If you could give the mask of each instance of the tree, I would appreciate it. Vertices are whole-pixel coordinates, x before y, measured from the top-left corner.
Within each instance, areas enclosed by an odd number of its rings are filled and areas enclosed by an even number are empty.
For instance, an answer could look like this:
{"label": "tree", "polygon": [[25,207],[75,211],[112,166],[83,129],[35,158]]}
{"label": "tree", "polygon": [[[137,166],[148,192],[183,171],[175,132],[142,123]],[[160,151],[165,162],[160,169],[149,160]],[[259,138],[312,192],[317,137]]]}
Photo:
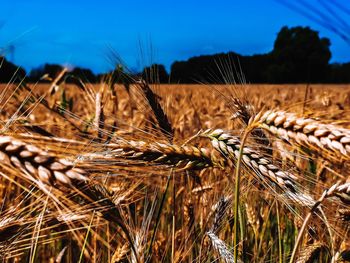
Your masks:
{"label": "tree", "polygon": [[256,83],[283,83],[318,82],[325,82],[331,80],[331,74],[344,74],[346,72],[337,68],[336,73],[331,73],[331,69],[328,63],[331,57],[331,53],[329,48],[330,44],[329,39],[319,37],[318,32],[306,27],[299,27],[290,28],[284,27],[280,30],[274,43],[274,48],[271,52],[264,54],[248,56],[243,56],[233,52],[215,54],[215,55],[193,57],[185,61],[177,61],[172,64],[171,69],[171,81],[175,83],[192,83],[201,80],[208,82],[212,82],[219,83],[226,79],[232,80],[233,76],[226,76],[227,74],[236,75],[241,75],[241,70],[246,78],[247,82]]}
{"label": "tree", "polygon": [[[44,65],[39,67],[31,70],[29,75],[29,79],[34,82],[38,81],[42,79],[43,76],[47,74],[48,77],[52,79],[54,79],[63,69],[64,68],[60,65],[56,64],[46,64]],[[47,82],[50,82],[50,80],[48,79],[44,80],[41,81]]]}
{"label": "tree", "polygon": [[273,83],[277,82],[281,83],[312,82],[324,82],[327,78],[329,67],[328,63],[331,57],[330,46],[330,41],[326,38],[320,38],[317,31],[312,30],[308,27],[302,27],[298,26],[293,28],[283,27],[278,34],[274,44],[274,48],[271,53],[273,62],[265,71],[265,75],[268,81]]}
{"label": "tree", "polygon": [[210,82],[214,82],[219,83],[224,81],[225,76],[222,75],[226,71],[226,67],[233,68],[232,64],[237,60],[242,60],[242,56],[236,53],[232,52],[226,53],[220,53],[213,55],[205,55],[193,57],[185,61],[176,61],[172,64],[171,69],[171,81],[174,83],[198,83],[198,81]]}
{"label": "tree", "polygon": [[26,73],[24,69],[8,61],[7,61],[5,57],[0,56],[0,82],[3,83],[7,83],[11,81],[14,82],[18,82],[22,80],[26,75]]}
{"label": "tree", "polygon": [[151,66],[147,67],[144,68],[142,74],[142,78],[148,82],[149,83],[168,83],[169,81],[169,76],[164,66],[165,65],[157,64],[152,64]]}
{"label": "tree", "polygon": [[[89,69],[84,68],[76,67],[69,73],[69,75],[80,79],[84,82],[95,83],[97,82],[97,78],[95,74]],[[68,82],[70,82],[69,78],[67,81]]]}
{"label": "tree", "polygon": [[329,81],[333,83],[350,83],[350,61],[349,63],[339,64],[340,63],[335,63],[330,65],[330,76]]}

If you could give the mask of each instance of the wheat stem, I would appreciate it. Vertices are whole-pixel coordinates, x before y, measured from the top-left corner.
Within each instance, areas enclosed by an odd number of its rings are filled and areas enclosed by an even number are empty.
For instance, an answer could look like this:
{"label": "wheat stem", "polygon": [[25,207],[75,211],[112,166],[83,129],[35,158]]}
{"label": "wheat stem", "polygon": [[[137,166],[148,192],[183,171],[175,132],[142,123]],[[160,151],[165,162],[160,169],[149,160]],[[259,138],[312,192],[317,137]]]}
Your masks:
{"label": "wheat stem", "polygon": [[[234,255],[235,263],[237,263],[238,251],[238,226],[239,206],[240,186],[240,171],[241,163],[243,155],[243,149],[249,134],[254,128],[254,126],[248,126],[248,127],[245,131],[241,141],[240,147],[236,164],[235,177],[235,190],[234,195],[235,199],[234,210]],[[243,226],[241,224],[241,231]]]}

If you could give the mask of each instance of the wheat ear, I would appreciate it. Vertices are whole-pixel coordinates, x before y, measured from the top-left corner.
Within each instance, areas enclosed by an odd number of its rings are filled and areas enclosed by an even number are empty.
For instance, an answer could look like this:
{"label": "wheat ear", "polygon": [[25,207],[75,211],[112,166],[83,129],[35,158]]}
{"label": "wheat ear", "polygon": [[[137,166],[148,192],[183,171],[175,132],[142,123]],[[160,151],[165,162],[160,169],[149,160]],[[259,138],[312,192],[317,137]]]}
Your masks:
{"label": "wheat ear", "polygon": [[0,165],[4,167],[13,167],[19,169],[28,179],[37,183],[39,187],[45,191],[44,185],[48,185],[57,188],[63,186],[70,191],[74,190],[88,203],[93,203],[97,208],[102,209],[101,213],[106,220],[117,223],[125,233],[134,251],[134,249],[131,238],[127,227],[122,220],[118,209],[113,201],[113,197],[104,186],[90,180],[84,170],[74,167],[73,163],[66,160],[57,158],[56,156],[42,150],[35,146],[16,139],[10,136],[0,136]]}
{"label": "wheat ear", "polygon": [[296,114],[283,111],[269,111],[256,115],[254,121],[258,122],[260,127],[268,131],[278,137],[292,144],[295,144],[306,147],[314,152],[314,153],[322,155],[324,158],[328,158],[334,161],[338,162],[350,159],[350,130],[331,124],[326,124],[314,119],[309,118],[299,117]]}
{"label": "wheat ear", "polygon": [[57,186],[61,185],[70,186],[74,183],[71,181],[79,181],[86,182],[89,180],[85,172],[81,169],[74,167],[73,163],[64,159],[61,159],[42,150],[35,146],[16,139],[10,136],[0,136],[0,163],[13,166],[25,173],[30,175],[42,182],[48,185]]}
{"label": "wheat ear", "polygon": [[[224,241],[223,241],[215,234],[211,231],[209,231],[206,233],[211,241],[211,243],[213,247],[218,253],[222,259],[225,263],[231,263],[235,262],[234,257],[230,250],[227,247],[227,246]],[[238,263],[242,263],[242,261],[238,259],[237,260]]]}
{"label": "wheat ear", "polygon": [[295,263],[305,263],[314,261],[317,256],[322,249],[323,247],[324,246],[320,243],[316,243],[311,245],[310,245],[303,249]]}
{"label": "wheat ear", "polygon": [[202,169],[206,167],[223,167],[225,160],[214,155],[214,152],[206,148],[200,148],[190,145],[181,145],[161,143],[156,142],[150,143],[143,141],[131,141],[121,140],[116,143],[110,144],[108,146],[108,150],[102,153],[97,153],[84,155],[83,158],[91,159],[89,160],[99,162],[100,158],[113,161],[119,158],[130,161],[139,161],[172,166],[178,169]]}

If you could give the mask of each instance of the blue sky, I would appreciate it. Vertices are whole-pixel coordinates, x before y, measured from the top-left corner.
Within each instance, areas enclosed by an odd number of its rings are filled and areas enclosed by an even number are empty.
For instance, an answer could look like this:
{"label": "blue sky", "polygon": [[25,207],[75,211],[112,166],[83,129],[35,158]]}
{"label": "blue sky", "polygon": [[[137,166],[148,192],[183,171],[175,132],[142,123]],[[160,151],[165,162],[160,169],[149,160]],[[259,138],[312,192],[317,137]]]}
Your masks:
{"label": "blue sky", "polygon": [[[245,55],[264,53],[272,50],[275,38],[282,26],[308,26],[320,32],[320,37],[327,37],[331,39],[332,62],[350,62],[350,45],[334,33],[274,0],[258,1],[260,0],[200,1],[184,0],[170,1],[123,1],[101,0],[97,1],[67,0],[54,1],[34,0],[1,0],[0,31],[0,48],[13,44],[15,48],[15,63],[23,66],[28,70],[47,62],[87,67],[96,72],[104,72],[113,66],[108,58],[111,46],[131,68],[140,68],[152,62],[162,63],[169,67],[173,61],[186,59],[196,55],[233,51]],[[350,16],[344,14],[343,18],[350,24]],[[317,0],[310,0],[312,4],[317,4]],[[349,0],[337,0],[343,4]]]}

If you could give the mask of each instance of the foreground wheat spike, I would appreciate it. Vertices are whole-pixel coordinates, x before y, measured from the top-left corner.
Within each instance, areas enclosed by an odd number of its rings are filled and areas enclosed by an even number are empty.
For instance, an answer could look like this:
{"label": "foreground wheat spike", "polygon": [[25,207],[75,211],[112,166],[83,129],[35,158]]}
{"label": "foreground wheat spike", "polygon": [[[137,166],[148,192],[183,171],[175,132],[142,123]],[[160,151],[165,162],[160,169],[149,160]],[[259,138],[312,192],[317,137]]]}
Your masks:
{"label": "foreground wheat spike", "polygon": [[246,102],[245,102],[238,98],[232,98],[230,101],[230,105],[232,106],[235,111],[231,118],[233,119],[238,118],[242,120],[245,124],[248,124],[250,119],[252,115],[253,109],[252,105],[251,105]]}
{"label": "foreground wheat spike", "polygon": [[[235,262],[234,257],[230,250],[227,247],[224,241],[223,241],[215,234],[211,231],[209,231],[206,233],[211,241],[211,243],[213,247],[218,253],[222,259],[225,263],[231,263]],[[237,258],[237,262],[242,263],[242,261],[238,259]]]}
{"label": "foreground wheat spike", "polygon": [[223,220],[225,216],[226,211],[230,204],[231,200],[231,198],[229,197],[221,197],[219,201],[215,204],[215,215],[213,223],[210,231],[215,234],[216,232],[217,234],[222,224]]}
{"label": "foreground wheat spike", "polygon": [[150,143],[143,141],[129,141],[121,140],[116,143],[110,144],[108,146],[109,150],[103,153],[97,153],[85,155],[83,158],[98,161],[100,157],[112,160],[118,158],[123,158],[124,160],[137,161],[174,166],[179,169],[202,169],[206,167],[223,167],[224,160],[215,156],[211,150],[204,148],[199,148],[194,146],[186,145],[182,146],[174,144],[157,143],[159,142]]}
{"label": "foreground wheat spike", "polygon": [[258,114],[254,119],[254,121],[258,122],[260,127],[268,131],[282,139],[291,143],[306,147],[316,153],[321,155],[326,158],[330,158],[335,161],[350,160],[350,130],[335,125],[322,123],[321,121],[309,118],[298,117],[296,114],[283,111],[268,111],[262,114]]}
{"label": "foreground wheat spike", "polygon": [[73,181],[81,181],[86,182],[89,180],[83,170],[75,167],[73,163],[64,159],[57,158],[56,156],[52,155],[47,152],[40,149],[35,146],[16,139],[10,136],[0,136],[0,160],[1,164],[12,165],[26,174],[28,174],[39,180],[39,181],[48,185],[57,186],[62,185],[67,186],[71,186]]}
{"label": "foreground wheat spike", "polygon": [[[312,197],[307,194],[301,192],[297,185],[297,177],[291,173],[284,171],[277,166],[269,159],[264,156],[257,151],[249,147],[244,147],[242,159],[245,166],[251,170],[254,175],[264,184],[268,181],[273,183],[273,185],[277,186],[281,189],[285,196],[298,203],[301,205],[311,207],[315,202]],[[239,138],[223,131],[224,130],[218,129],[213,131],[209,130],[204,132],[202,136],[206,136],[211,139],[213,147],[223,154],[226,157],[236,161],[238,157],[241,143]]]}
{"label": "foreground wheat spike", "polygon": [[13,167],[18,169],[30,180],[38,183],[39,188],[43,188],[42,184],[58,188],[63,185],[69,192],[75,191],[83,198],[86,203],[94,205],[102,214],[106,220],[117,223],[125,233],[133,249],[132,243],[126,226],[122,220],[118,209],[113,201],[113,197],[104,186],[90,180],[84,170],[74,167],[73,163],[57,157],[32,145],[16,139],[10,136],[0,136],[0,168]]}
{"label": "foreground wheat spike", "polygon": [[[254,113],[254,107],[247,102],[242,101],[238,98],[233,98],[230,102],[232,103],[230,103],[235,111],[235,114],[230,118],[234,119],[239,118],[245,125],[249,125],[249,122],[252,116],[254,116],[253,111]],[[254,139],[260,144],[267,146],[271,143],[265,134],[262,129],[258,128],[259,129],[255,129],[252,131],[252,135],[254,135]],[[271,154],[271,150],[268,146],[264,149],[269,153]]]}
{"label": "foreground wheat spike", "polygon": [[112,257],[112,261],[110,262],[116,262],[114,263],[120,262],[125,258],[130,249],[129,248],[128,244],[123,244],[123,245],[117,248],[114,253]]}
{"label": "foreground wheat spike", "polygon": [[323,194],[323,198],[337,197],[339,198],[347,204],[350,202],[350,182],[347,182],[342,184],[338,182],[330,187],[329,189],[325,190]]}

